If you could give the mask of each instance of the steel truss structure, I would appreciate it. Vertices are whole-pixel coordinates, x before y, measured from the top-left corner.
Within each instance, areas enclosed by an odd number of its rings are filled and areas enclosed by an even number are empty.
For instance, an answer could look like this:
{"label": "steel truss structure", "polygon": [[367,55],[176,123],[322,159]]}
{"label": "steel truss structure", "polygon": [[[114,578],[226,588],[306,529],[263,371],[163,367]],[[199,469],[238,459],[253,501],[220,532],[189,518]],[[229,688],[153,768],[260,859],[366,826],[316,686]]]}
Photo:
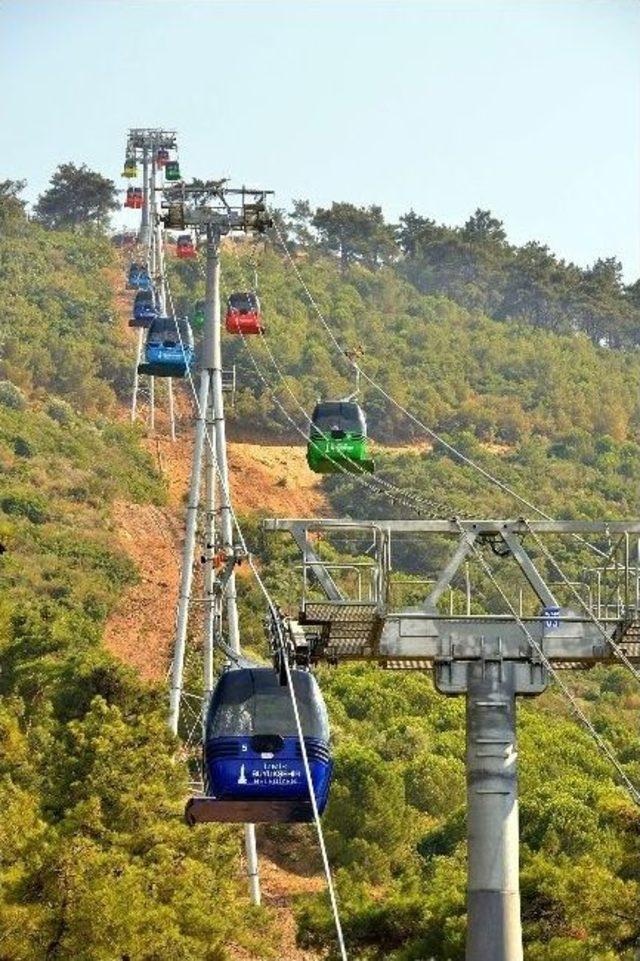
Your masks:
{"label": "steel truss structure", "polygon": [[[195,434],[189,490],[170,692],[169,726],[177,734],[184,688],[185,655],[191,603],[203,466],[205,491],[202,562],[204,586],[203,612],[204,712],[213,688],[213,660],[216,647],[235,657],[241,653],[235,574],[236,566],[245,560],[245,553],[234,536],[234,515],[230,496],[223,392],[226,376],[222,368],[220,294],[220,245],[222,237],[232,232],[261,233],[270,223],[265,204],[268,191],[226,188],[222,181],[191,187],[182,183],[165,190],[167,205],[179,203],[181,220],[206,238],[206,284],[203,341]],[[254,824],[245,824],[245,845],[250,893],[253,903],[260,903],[257,851]],[[226,620],[227,644],[222,638]]]}
{"label": "steel truss structure", "polygon": [[[262,524],[267,531],[290,533],[301,551],[302,595],[298,613],[289,620],[290,646],[315,662],[373,661],[385,668],[432,670],[435,686],[442,694],[466,696],[467,762],[468,892],[467,961],[523,961],[519,889],[516,697],[541,695],[558,669],[581,668],[622,660],[633,670],[640,665],[640,612],[639,521],[414,520],[268,519]],[[605,544],[606,564],[580,581],[548,579],[541,571],[546,565],[561,573],[543,539],[575,537],[581,549],[589,536]],[[413,578],[407,584],[417,596],[409,606],[395,600],[394,552],[402,543],[417,558],[439,558],[428,578]],[[507,611],[492,611],[491,598],[473,593],[472,570],[492,580]],[[523,584],[512,599],[497,579],[507,562]],[[332,558],[321,558],[323,540],[333,543]],[[351,541],[351,555],[345,559],[345,539]],[[588,579],[597,576],[596,599]]]}
{"label": "steel truss structure", "polygon": [[[149,251],[149,272],[154,284],[161,313],[165,316],[167,307],[164,271],[164,257],[162,239],[162,229],[158,214],[160,191],[157,182],[158,167],[156,154],[159,149],[177,149],[177,131],[157,128],[130,128],[127,139],[126,156],[142,163],[143,177],[143,199],[138,242]],[[138,368],[142,358],[144,342],[144,331],[141,327],[138,333],[131,406],[131,419],[133,423],[137,419],[139,397],[142,393]],[[146,394],[149,407],[149,426],[152,433],[155,428],[155,377],[149,376]],[[169,377],[167,384],[171,440],[175,440],[175,426],[173,380]]]}

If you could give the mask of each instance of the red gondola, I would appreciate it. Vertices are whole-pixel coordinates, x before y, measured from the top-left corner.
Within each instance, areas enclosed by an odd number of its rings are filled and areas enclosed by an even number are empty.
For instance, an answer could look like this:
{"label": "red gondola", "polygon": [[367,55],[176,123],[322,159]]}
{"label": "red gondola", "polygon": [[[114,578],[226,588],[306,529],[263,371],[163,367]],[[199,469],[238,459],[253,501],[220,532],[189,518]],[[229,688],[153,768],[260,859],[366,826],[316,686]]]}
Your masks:
{"label": "red gondola", "polygon": [[247,335],[261,334],[265,332],[262,320],[259,300],[254,292],[238,292],[230,295],[227,302],[227,309],[225,326],[228,333]]}
{"label": "red gondola", "polygon": [[136,187],[138,188],[133,188],[133,203],[130,205],[135,209],[141,209],[143,205],[143,193],[142,188]]}
{"label": "red gondola", "polygon": [[191,235],[187,234],[183,234],[178,237],[176,247],[176,254],[179,259],[187,259],[196,257],[196,252]]}
{"label": "red gondola", "polygon": [[124,208],[134,208],[134,187],[129,187],[126,192],[124,203]]}
{"label": "red gondola", "polygon": [[156,162],[158,167],[161,168],[165,166],[169,161],[169,157],[170,157],[168,149],[164,148],[158,148],[156,155]]}

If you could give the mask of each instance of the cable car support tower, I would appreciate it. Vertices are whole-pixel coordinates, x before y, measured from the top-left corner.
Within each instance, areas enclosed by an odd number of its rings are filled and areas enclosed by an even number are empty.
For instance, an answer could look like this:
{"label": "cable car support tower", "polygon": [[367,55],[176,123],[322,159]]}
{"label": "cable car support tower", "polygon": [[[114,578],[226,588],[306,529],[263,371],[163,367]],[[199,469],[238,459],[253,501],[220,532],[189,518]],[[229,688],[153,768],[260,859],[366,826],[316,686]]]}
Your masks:
{"label": "cable car support tower", "polygon": [[[154,284],[158,308],[162,316],[166,316],[166,293],[164,275],[164,259],[162,225],[159,214],[161,190],[158,186],[158,175],[159,169],[157,158],[159,150],[177,150],[176,131],[157,128],[130,128],[127,140],[126,156],[142,164],[143,188],[143,198],[138,242],[149,254],[148,268]],[[136,421],[140,386],[138,368],[142,360],[145,330],[140,327],[138,334],[131,407],[131,421]],[[167,384],[171,440],[175,440],[175,428],[173,380],[168,377]],[[151,431],[155,431],[155,377],[149,376],[149,426]]]}
{"label": "cable car support tower", "polygon": [[[516,699],[541,695],[552,678],[561,689],[638,804],[640,794],[561,678],[563,669],[586,669],[600,663],[623,662],[637,677],[640,664],[640,555],[632,550],[640,534],[640,521],[599,522],[595,521],[271,519],[263,523],[267,531],[291,534],[302,553],[302,599],[296,617],[285,623],[292,652],[310,652],[313,662],[373,661],[384,668],[430,670],[439,693],[466,698],[466,759],[468,858],[466,961],[523,961],[519,881],[519,832],[516,728]],[[544,538],[591,538],[612,546],[609,565],[598,571],[595,592],[587,580],[579,586],[562,574]],[[454,542],[449,559],[427,578],[409,585],[414,592],[423,583],[422,602],[408,606],[395,596],[399,584],[392,576],[392,553],[404,544],[415,558],[441,550],[443,536]],[[336,539],[335,547],[348,539],[358,547],[338,563],[320,558],[322,541]],[[498,572],[508,563],[521,581],[519,596],[510,597]],[[483,578],[484,588],[472,602],[470,569]],[[603,602],[603,574],[608,575],[611,602]],[[500,611],[484,599],[488,593],[500,598]],[[545,567],[563,580],[550,582],[541,571]]]}
{"label": "cable car support tower", "polygon": [[[271,190],[226,187],[224,180],[191,187],[181,184],[164,190],[167,208],[165,223],[191,227],[206,240],[206,281],[203,340],[195,430],[180,583],[170,692],[169,725],[174,734],[178,733],[184,685],[185,656],[191,603],[203,463],[205,479],[203,572],[204,590],[203,672],[204,676],[204,712],[213,687],[213,656],[216,645],[222,644],[233,658],[241,653],[235,577],[235,568],[244,558],[244,551],[234,538],[234,518],[230,495],[223,393],[224,385],[221,350],[220,277],[220,249],[222,238],[231,233],[263,233],[271,222],[266,210],[266,199]],[[261,903],[254,824],[245,827],[245,844],[251,901]],[[222,642],[222,629],[226,620],[227,643]],[[219,537],[215,533],[215,520],[219,515]]]}

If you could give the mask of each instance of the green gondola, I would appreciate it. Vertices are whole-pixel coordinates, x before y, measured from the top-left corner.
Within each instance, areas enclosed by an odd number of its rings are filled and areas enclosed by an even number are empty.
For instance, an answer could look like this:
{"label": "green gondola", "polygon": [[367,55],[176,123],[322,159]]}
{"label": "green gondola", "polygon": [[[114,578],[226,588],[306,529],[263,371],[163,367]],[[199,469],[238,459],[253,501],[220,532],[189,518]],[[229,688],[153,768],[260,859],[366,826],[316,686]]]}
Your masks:
{"label": "green gondola", "polygon": [[164,172],[166,180],[171,181],[177,181],[181,179],[181,175],[178,161],[170,161],[166,163],[164,168]]}
{"label": "green gondola", "polygon": [[192,324],[193,329],[200,330],[203,328],[205,320],[205,301],[201,300],[196,302],[193,309]]}
{"label": "green gondola", "polygon": [[125,162],[124,167],[122,174],[123,177],[128,178],[133,178],[137,177],[137,165],[135,159],[126,158]]}
{"label": "green gondola", "polygon": [[353,473],[374,472],[374,460],[369,457],[367,435],[366,420],[363,412],[359,405],[350,401],[327,401],[317,403],[313,413],[307,448],[307,464],[313,472],[323,474],[333,474],[345,471]]}

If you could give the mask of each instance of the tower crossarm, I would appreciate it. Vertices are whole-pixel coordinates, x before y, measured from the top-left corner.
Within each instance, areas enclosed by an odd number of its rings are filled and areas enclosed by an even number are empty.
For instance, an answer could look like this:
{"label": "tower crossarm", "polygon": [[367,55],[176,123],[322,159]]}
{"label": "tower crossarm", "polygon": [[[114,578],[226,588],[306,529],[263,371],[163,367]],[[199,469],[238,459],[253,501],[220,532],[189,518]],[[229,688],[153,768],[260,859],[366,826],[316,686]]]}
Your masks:
{"label": "tower crossarm", "polygon": [[[321,637],[322,643],[315,646],[316,655],[333,661],[363,659],[377,661],[382,667],[423,669],[460,661],[506,660],[539,665],[541,653],[558,668],[586,668],[621,657],[640,665],[640,576],[637,559],[632,566],[624,541],[640,535],[640,521],[528,521],[516,519],[428,520],[278,519],[263,521],[266,532],[288,532],[302,551],[303,580],[298,622]],[[614,559],[606,568],[616,604],[602,604],[600,581],[598,601],[583,602],[572,586],[581,581],[550,582],[556,568],[531,541],[531,534],[562,536],[582,535],[604,541],[615,535],[623,545],[621,561]],[[482,570],[476,565],[477,584],[470,584],[475,555],[484,550],[497,568],[507,564],[514,603],[510,612],[495,608],[482,590]],[[401,582],[391,560],[400,547],[413,557],[442,558],[443,534],[453,540],[453,551],[437,564],[432,562],[427,576]],[[397,601],[393,590],[403,582],[419,593],[420,583],[431,587],[421,603]],[[360,544],[373,533],[372,545],[363,561],[361,548],[354,548],[357,557],[336,559],[336,548],[350,540]],[[323,560],[314,543],[334,539],[330,559]],[[355,568],[359,571],[357,593],[348,587]],[[365,595],[362,584],[363,572],[369,586]]]}

